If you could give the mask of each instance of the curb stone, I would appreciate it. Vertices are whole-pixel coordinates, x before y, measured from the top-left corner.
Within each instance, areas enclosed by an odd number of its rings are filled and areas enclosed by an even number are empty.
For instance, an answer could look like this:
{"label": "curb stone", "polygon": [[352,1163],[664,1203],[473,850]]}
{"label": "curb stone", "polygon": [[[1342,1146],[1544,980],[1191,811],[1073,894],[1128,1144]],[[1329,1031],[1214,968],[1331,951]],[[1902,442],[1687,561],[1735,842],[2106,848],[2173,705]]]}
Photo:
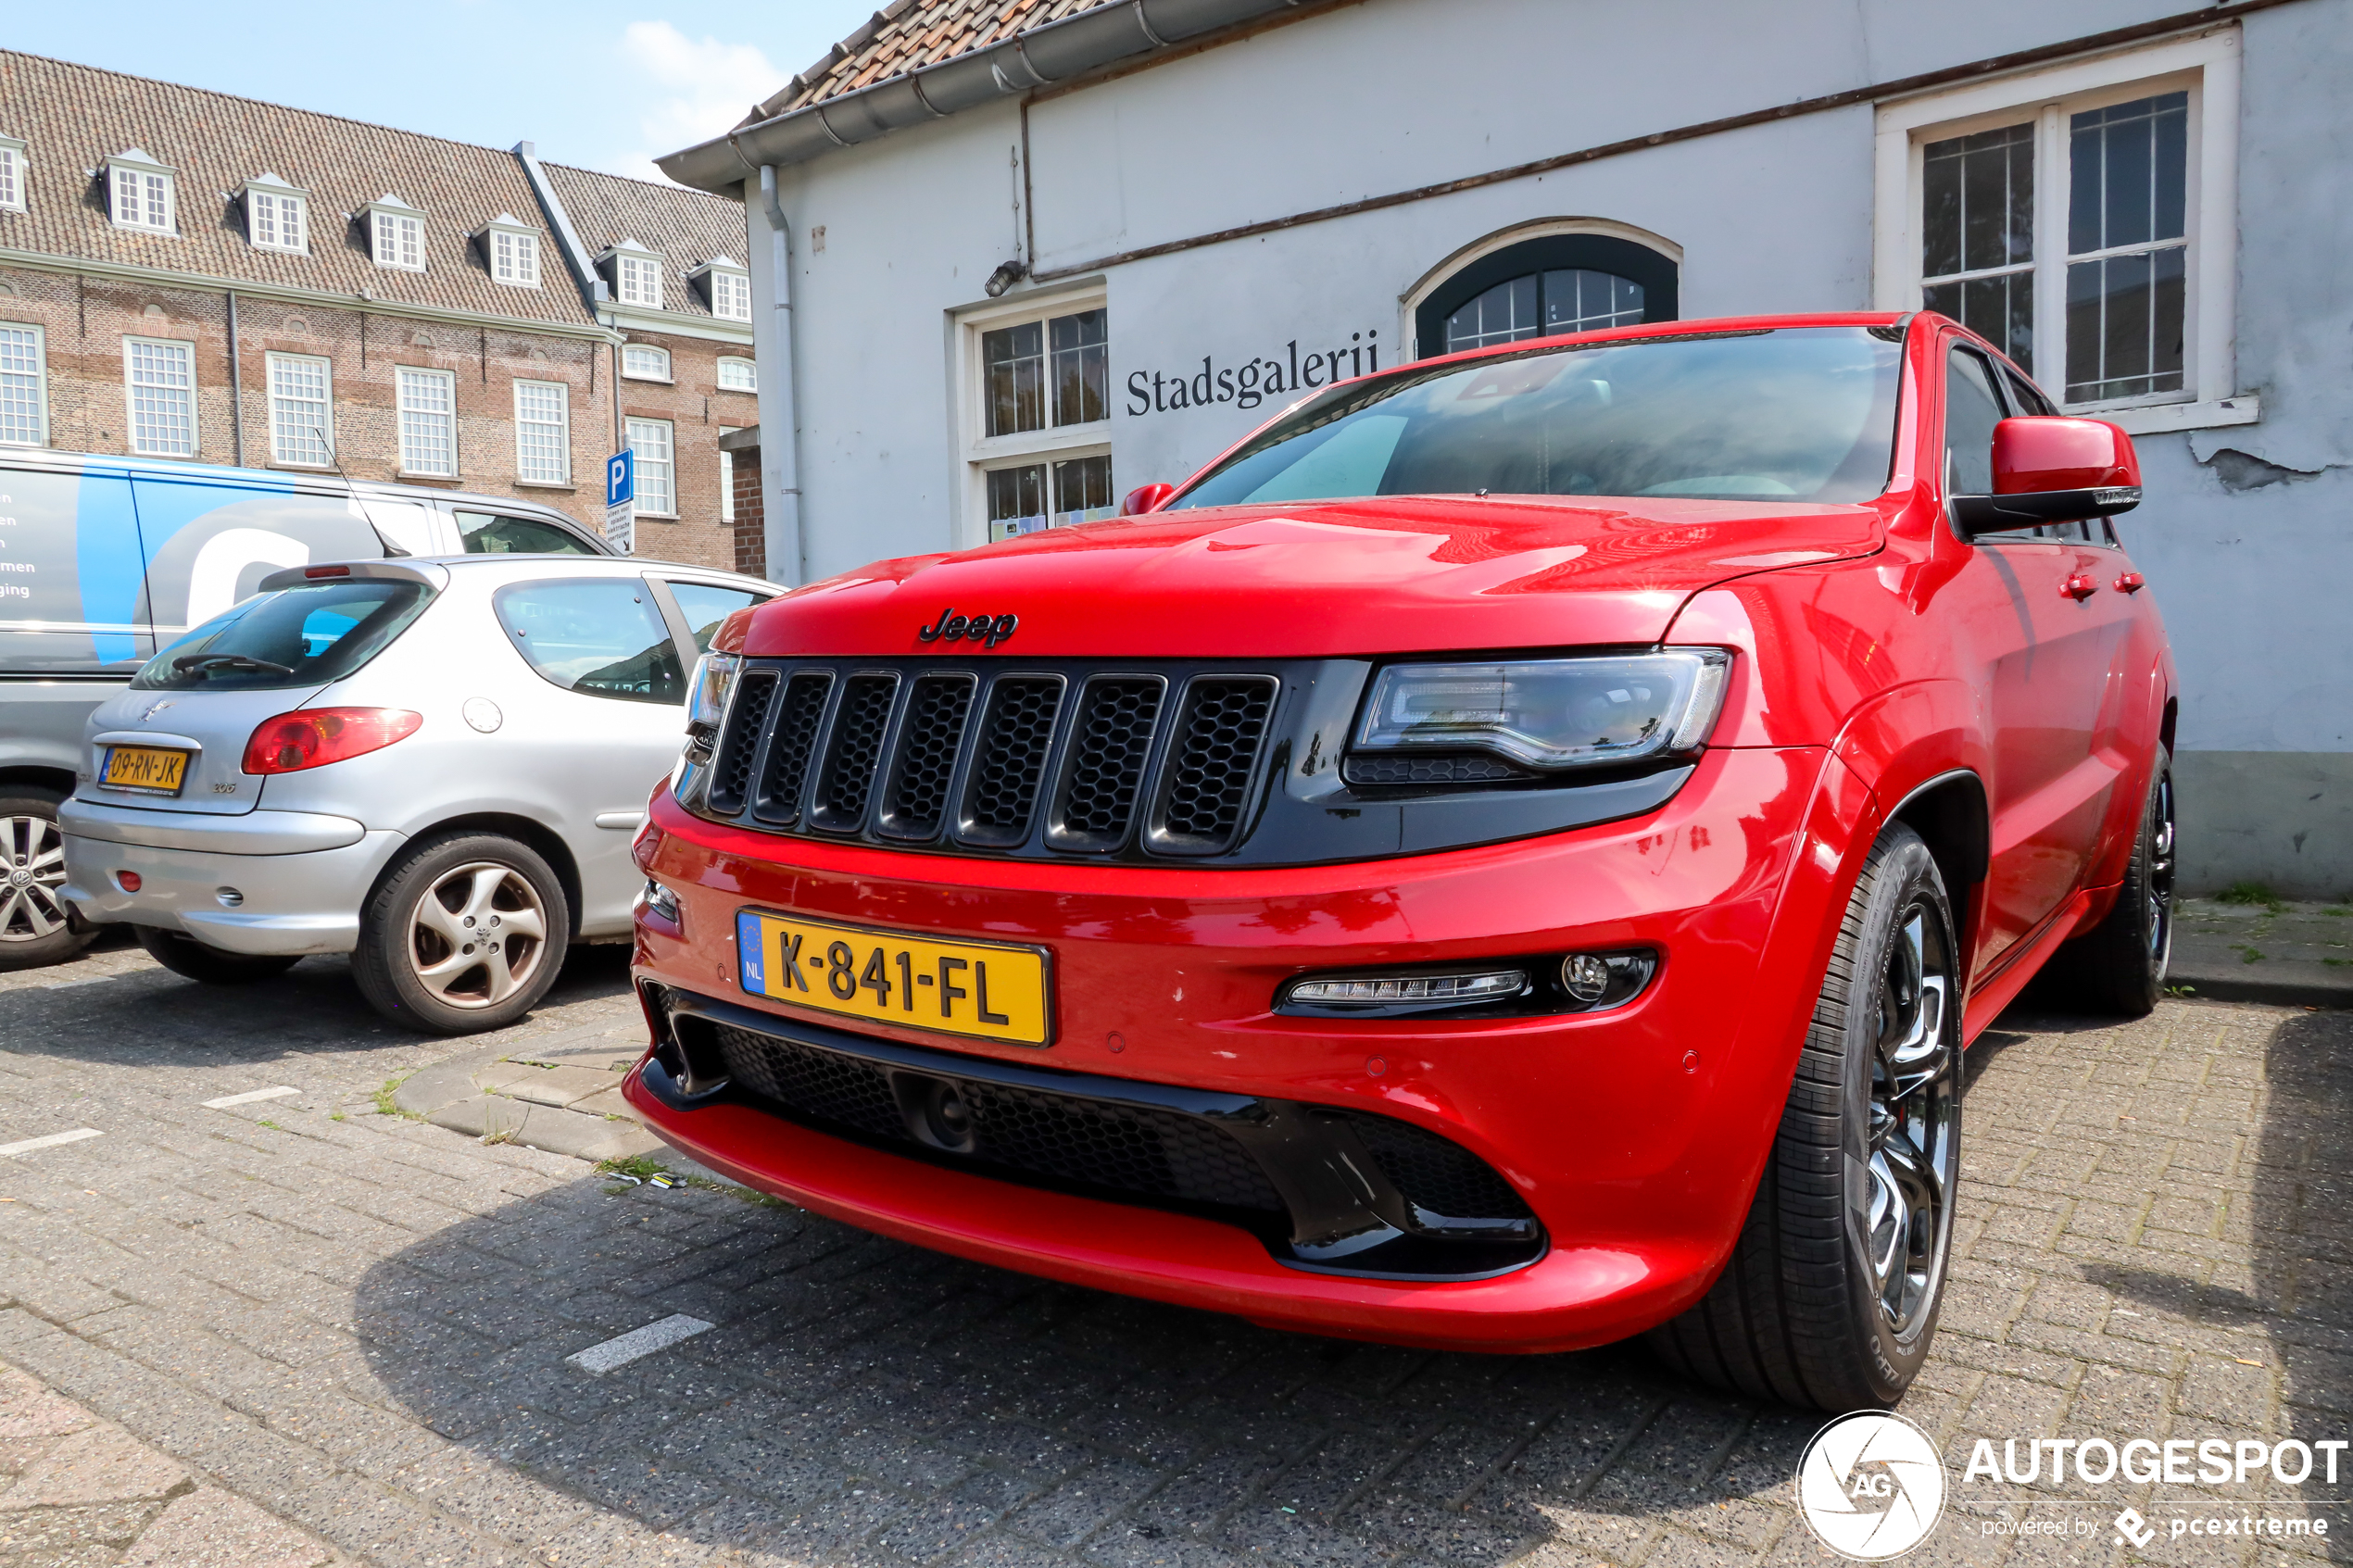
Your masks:
{"label": "curb stone", "polygon": [[469,1136],[518,1145],[593,1162],[646,1156],[682,1175],[701,1176],[729,1186],[736,1185],[674,1150],[629,1115],[618,1089],[623,1074],[635,1060],[635,1049],[593,1038],[556,1049],[497,1047],[470,1051],[421,1069],[396,1087],[391,1101],[397,1111]]}

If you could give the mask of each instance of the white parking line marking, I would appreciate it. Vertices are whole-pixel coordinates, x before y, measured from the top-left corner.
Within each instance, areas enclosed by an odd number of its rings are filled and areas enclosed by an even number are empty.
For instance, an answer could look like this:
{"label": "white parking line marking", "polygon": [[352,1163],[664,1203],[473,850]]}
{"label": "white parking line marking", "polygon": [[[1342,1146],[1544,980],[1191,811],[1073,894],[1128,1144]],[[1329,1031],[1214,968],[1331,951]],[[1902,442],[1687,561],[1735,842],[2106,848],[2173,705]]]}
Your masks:
{"label": "white parking line marking", "polygon": [[201,1103],[208,1109],[223,1109],[247,1103],[298,1095],[301,1091],[294,1087],[282,1085],[215,1098]]}
{"label": "white parking line marking", "polygon": [[11,1143],[0,1146],[0,1156],[11,1156],[76,1142],[102,1135],[101,1130],[87,1128],[75,1130]]}
{"label": "white parking line marking", "polygon": [[590,1374],[599,1375],[713,1327],[711,1323],[684,1314],[675,1314],[592,1347],[565,1359]]}

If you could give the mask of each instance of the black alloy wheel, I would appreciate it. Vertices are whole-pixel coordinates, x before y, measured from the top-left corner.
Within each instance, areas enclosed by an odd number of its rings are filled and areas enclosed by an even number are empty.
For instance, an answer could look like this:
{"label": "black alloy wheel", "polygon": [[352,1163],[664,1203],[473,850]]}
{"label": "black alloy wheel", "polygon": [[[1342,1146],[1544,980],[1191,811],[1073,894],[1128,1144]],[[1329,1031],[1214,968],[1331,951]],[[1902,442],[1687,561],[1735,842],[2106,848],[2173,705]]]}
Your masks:
{"label": "black alloy wheel", "polygon": [[2174,932],[2176,839],[2174,791],[2167,749],[2157,750],[2138,834],[2115,906],[2093,931],[2066,944],[2051,958],[2046,972],[2060,997],[2093,1012],[2129,1019],[2147,1016],[2163,995]]}
{"label": "black alloy wheel", "polygon": [[1894,823],[1875,843],[1848,902],[1771,1150],[1729,1263],[1703,1299],[1649,1335],[1655,1351],[1680,1373],[1761,1399],[1838,1411],[1894,1406],[1924,1363],[1939,1313],[1952,1236],[1960,1134],[1962,985],[1957,929],[1942,877],[1928,847],[1907,825]]}

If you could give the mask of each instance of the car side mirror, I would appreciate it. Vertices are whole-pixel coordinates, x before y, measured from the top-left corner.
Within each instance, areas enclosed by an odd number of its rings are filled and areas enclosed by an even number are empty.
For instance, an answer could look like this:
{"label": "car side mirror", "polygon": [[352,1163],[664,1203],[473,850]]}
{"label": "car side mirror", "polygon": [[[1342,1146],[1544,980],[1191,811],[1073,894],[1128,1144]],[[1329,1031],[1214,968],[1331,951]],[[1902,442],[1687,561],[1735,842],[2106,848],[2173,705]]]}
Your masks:
{"label": "car side mirror", "polygon": [[1126,517],[1142,515],[1155,510],[1175,494],[1175,485],[1164,483],[1153,483],[1138,487],[1127,494],[1120,507],[1120,515]]}
{"label": "car side mirror", "polygon": [[2141,476],[2132,439],[2117,426],[2103,420],[2058,416],[2005,418],[1994,426],[1992,445],[1993,495],[1951,496],[1955,518],[1968,535],[2120,513],[2136,508],[2142,496]]}

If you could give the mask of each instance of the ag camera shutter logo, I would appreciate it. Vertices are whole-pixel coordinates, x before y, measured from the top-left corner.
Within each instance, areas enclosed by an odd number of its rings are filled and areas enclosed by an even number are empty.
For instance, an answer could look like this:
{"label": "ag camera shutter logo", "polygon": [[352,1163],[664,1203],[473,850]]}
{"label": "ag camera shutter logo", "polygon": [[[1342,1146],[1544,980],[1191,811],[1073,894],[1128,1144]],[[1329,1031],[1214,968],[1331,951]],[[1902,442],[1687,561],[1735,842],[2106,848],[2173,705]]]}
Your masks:
{"label": "ag camera shutter logo", "polygon": [[1898,1416],[1880,1411],[1860,1411],[1838,1418],[1816,1433],[1801,1459],[1796,1478],[1797,1503],[1815,1537],[1833,1551],[1855,1561],[1878,1562],[1898,1557],[1926,1538],[1941,1515],[1948,1482],[1944,1463],[1933,1443],[1919,1427]]}

